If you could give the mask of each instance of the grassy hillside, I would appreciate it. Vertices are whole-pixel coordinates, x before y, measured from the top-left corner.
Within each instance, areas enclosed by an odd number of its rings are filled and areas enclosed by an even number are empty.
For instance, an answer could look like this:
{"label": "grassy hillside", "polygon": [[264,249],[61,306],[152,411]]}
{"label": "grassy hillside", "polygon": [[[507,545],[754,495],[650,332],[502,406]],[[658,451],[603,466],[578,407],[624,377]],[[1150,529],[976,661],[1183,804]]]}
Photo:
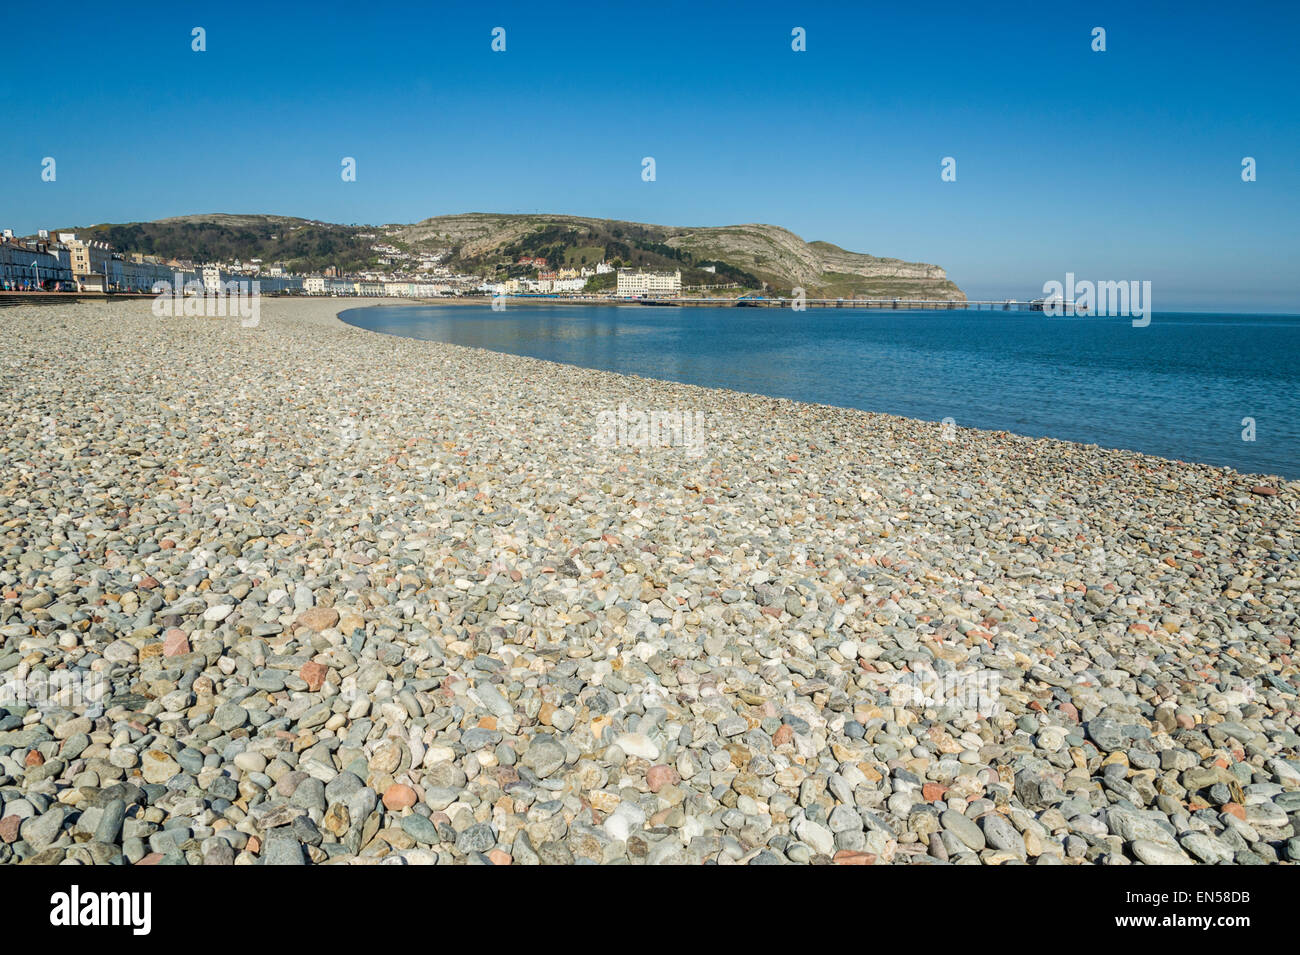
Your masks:
{"label": "grassy hillside", "polygon": [[407,251],[445,252],[445,263],[460,271],[495,278],[532,274],[532,267],[517,264],[520,257],[544,257],[550,267],[593,265],[602,260],[621,266],[681,271],[684,285],[738,284],[742,289],[789,295],[798,286],[811,297],[929,298],[964,301],[965,296],[938,266],[847,251],[828,242],[808,242],[778,226],[753,224],[718,227],[677,227],[563,215],[464,214],[431,218],[412,225],[365,226],[343,225],[277,216],[211,214],[123,224],[106,224],[68,230],[108,242],[119,250],[203,261],[261,258],[265,263],[282,262],[292,271],[311,272],[333,265],[350,272],[380,266],[370,245],[382,242]]}
{"label": "grassy hillside", "polygon": [[375,227],[341,225],[278,216],[213,214],[122,224],[105,224],[61,230],[78,232],[79,237],[106,241],[117,250],[200,261],[224,261],[260,258],[266,263],[282,262],[293,271],[318,271],[333,264],[349,272],[376,267],[377,255],[369,247],[380,241],[397,244],[392,238],[357,238],[361,234],[379,234]]}

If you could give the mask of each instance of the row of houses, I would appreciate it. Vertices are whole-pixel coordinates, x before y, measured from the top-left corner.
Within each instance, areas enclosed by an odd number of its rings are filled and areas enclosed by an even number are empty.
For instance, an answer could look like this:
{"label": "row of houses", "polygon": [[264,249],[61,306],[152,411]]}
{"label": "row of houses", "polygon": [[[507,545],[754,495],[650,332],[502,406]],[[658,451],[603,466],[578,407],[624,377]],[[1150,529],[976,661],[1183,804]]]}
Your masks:
{"label": "row of houses", "polygon": [[517,277],[481,286],[481,290],[494,294],[549,294],[576,293],[584,291],[590,277],[614,271],[614,267],[604,262],[591,267],[565,267],[546,271],[544,258],[522,257],[517,264],[531,264],[540,266],[536,278]]}
{"label": "row of houses", "polygon": [[301,281],[301,291],[308,295],[428,298],[453,293],[452,287],[445,283],[434,283],[419,281],[381,281],[326,277],[317,275],[304,277]]}
{"label": "row of houses", "polygon": [[571,293],[584,291],[587,278],[564,278],[545,277],[544,272],[541,277],[534,279],[525,277],[511,278],[501,282],[487,283],[480,286],[480,290],[496,295],[541,294]]}
{"label": "row of houses", "polygon": [[[118,253],[104,242],[80,239],[75,233],[59,233],[53,237],[42,230],[34,240],[23,241],[14,237],[11,230],[4,230],[0,240],[0,285],[7,289],[58,291],[90,290],[148,292],[160,281],[172,281],[177,267],[157,257]],[[189,279],[196,278],[191,270]]]}
{"label": "row of houses", "polygon": [[[20,240],[8,229],[0,235],[0,287],[6,290],[75,291],[79,290],[149,292],[161,281],[173,282],[178,270],[176,266],[156,257],[118,253],[104,242],[79,239],[75,233],[59,233],[52,238],[47,231],[41,231],[34,240]],[[193,271],[182,273],[191,281],[197,277]]]}
{"label": "row of houses", "polygon": [[11,230],[5,230],[0,238],[0,290],[36,290],[71,287],[73,278],[68,250],[52,250],[47,242],[28,244],[15,239]]}
{"label": "row of houses", "polygon": [[0,290],[121,292],[154,293],[164,288],[209,291],[231,287],[230,283],[256,281],[262,294],[288,294],[303,292],[303,278],[283,274],[283,269],[273,269],[267,274],[252,274],[247,270],[232,271],[217,265],[194,267],[187,263],[134,253],[120,253],[102,241],[81,239],[74,233],[58,233],[52,237],[44,230],[33,240],[21,240],[5,229],[0,236]]}
{"label": "row of houses", "polygon": [[305,280],[301,277],[281,274],[277,275],[271,272],[252,275],[247,272],[230,272],[217,265],[204,265],[201,270],[201,282],[205,291],[213,291],[231,287],[230,283],[244,283],[255,282],[259,291],[263,294],[301,294],[304,290]]}
{"label": "row of houses", "polygon": [[[587,269],[575,277],[566,276],[561,272],[540,272],[538,278],[517,277],[497,282],[486,282],[479,286],[480,291],[494,295],[559,294],[584,292],[590,274],[600,274]],[[618,270],[616,282],[617,297],[630,298],[651,297],[662,298],[679,296],[682,290],[681,272],[650,272],[638,270]]]}

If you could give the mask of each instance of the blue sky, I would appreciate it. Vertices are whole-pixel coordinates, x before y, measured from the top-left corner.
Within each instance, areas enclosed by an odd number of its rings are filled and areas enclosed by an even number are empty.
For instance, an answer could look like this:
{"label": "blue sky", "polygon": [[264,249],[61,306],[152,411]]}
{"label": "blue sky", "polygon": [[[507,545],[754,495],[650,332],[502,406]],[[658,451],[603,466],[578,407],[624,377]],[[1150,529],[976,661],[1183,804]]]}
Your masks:
{"label": "blue sky", "polygon": [[[1300,311],[1300,74],[1294,53],[1300,4],[1070,3],[755,3],[432,4],[6,4],[0,41],[0,101],[7,105],[0,145],[0,223],[19,231],[205,212],[266,212],[356,223],[411,222],[436,214],[477,211],[570,213],[681,225],[768,222],[857,251],[941,264],[971,297],[1034,297],[1048,279],[1151,279],[1156,309],[1191,307]],[[342,156],[357,159],[357,182],[344,183],[339,174]],[[193,26],[207,29],[207,52],[191,52]],[[506,53],[491,52],[491,29],[506,28]],[[940,162],[957,159],[957,182],[941,182]],[[1240,179],[1244,156],[1257,159],[1258,181]],[[807,52],[789,48],[794,26],[807,30]],[[640,179],[644,155],[658,163],[655,183]],[[1089,48],[1096,25],[1107,29],[1105,53]],[[41,160],[57,161],[57,181],[41,182]]]}

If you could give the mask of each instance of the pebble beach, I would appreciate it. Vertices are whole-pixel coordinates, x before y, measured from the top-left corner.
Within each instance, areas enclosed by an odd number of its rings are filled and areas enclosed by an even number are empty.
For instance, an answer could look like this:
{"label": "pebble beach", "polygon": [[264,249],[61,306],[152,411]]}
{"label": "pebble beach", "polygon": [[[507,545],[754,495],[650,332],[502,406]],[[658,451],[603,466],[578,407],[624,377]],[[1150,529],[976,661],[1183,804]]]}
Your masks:
{"label": "pebble beach", "polygon": [[[234,318],[154,317],[148,301],[10,307],[0,317],[0,864],[1286,864],[1300,860],[1300,482],[1086,446],[664,382],[364,331],[339,322],[340,300],[264,299],[256,327]],[[618,409],[702,415],[699,448],[595,440],[598,420]]]}

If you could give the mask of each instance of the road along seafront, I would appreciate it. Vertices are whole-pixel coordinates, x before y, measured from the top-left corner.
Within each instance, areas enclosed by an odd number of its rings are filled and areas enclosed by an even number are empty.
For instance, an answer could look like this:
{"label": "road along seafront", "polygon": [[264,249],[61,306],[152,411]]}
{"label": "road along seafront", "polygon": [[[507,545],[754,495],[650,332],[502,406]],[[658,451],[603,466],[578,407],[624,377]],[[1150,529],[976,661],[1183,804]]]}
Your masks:
{"label": "road along seafront", "polygon": [[[341,301],[264,299],[254,328],[235,319],[152,316],[149,301],[6,308],[0,324],[0,862],[374,863],[379,862],[920,863],[1288,862],[1300,857],[1296,638],[1298,483],[1098,448],[644,379],[364,331],[337,321]],[[699,453],[674,441],[673,430],[600,429],[619,408],[648,422],[703,416]]]}

